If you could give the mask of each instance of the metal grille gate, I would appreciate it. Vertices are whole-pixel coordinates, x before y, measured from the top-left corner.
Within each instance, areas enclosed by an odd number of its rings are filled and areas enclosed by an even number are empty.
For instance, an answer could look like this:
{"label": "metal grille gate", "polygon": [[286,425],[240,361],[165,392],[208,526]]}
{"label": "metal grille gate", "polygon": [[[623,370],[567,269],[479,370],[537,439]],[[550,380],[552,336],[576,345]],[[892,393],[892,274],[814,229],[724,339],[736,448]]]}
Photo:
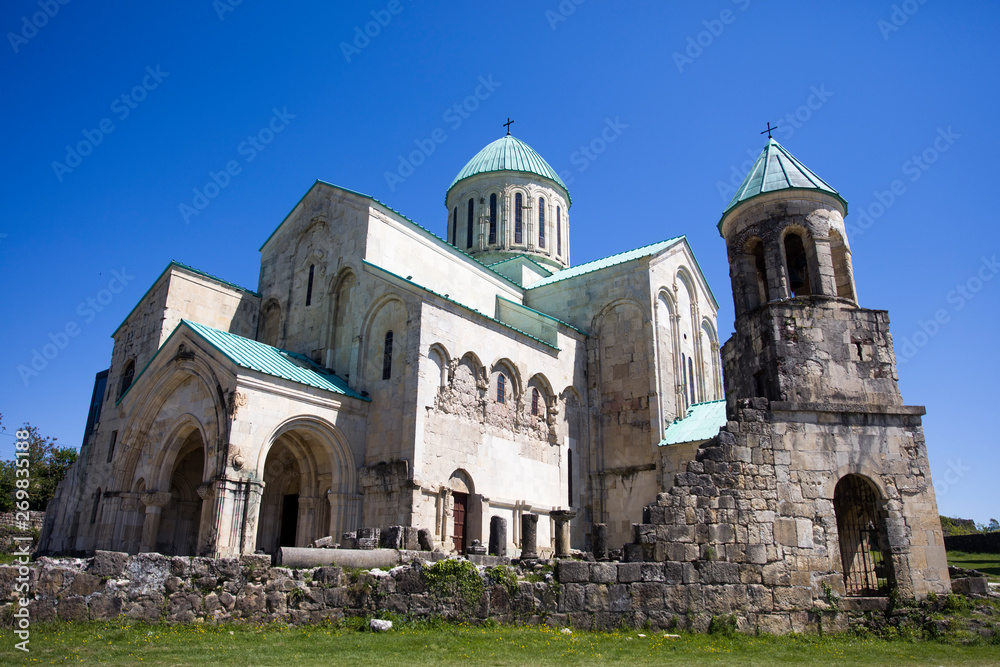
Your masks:
{"label": "metal grille gate", "polygon": [[886,596],[890,590],[886,559],[881,546],[877,505],[878,497],[871,484],[858,475],[847,475],[838,482],[835,491],[834,504],[837,521],[846,592],[850,596]]}

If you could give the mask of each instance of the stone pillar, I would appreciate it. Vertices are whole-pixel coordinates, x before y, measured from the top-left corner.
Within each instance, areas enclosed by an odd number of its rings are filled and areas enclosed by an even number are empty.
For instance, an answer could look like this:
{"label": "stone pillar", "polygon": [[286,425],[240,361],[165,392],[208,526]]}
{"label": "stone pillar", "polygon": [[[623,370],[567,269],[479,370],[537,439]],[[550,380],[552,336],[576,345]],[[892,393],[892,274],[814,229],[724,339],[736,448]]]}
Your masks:
{"label": "stone pillar", "polygon": [[145,506],[145,513],[143,525],[140,552],[150,552],[155,551],[162,509],[171,500],[171,494],[167,492],[151,493],[143,493],[140,500]]}
{"label": "stone pillar", "polygon": [[561,558],[570,556],[570,520],[574,518],[577,514],[575,510],[555,510],[550,512],[550,516],[555,522],[555,556]]}
{"label": "stone pillar", "polygon": [[236,556],[253,553],[256,546],[257,528],[259,518],[260,502],[264,486],[263,482],[235,479],[218,479],[211,483],[211,488],[205,490],[204,502],[211,513],[210,518],[205,524],[205,537],[199,539],[199,543],[204,543],[204,554],[215,558]]}
{"label": "stone pillar", "polygon": [[521,560],[538,560],[537,547],[537,527],[538,515],[533,513],[526,513],[521,516]]}
{"label": "stone pillar", "polygon": [[599,561],[608,561],[607,527],[605,523],[594,524],[592,536],[593,546],[593,551],[595,559]]}
{"label": "stone pillar", "polygon": [[200,484],[197,488],[197,492],[202,501],[199,528],[196,544],[196,555],[204,555],[207,547],[214,550],[217,534],[217,528],[214,515],[214,499],[215,493],[214,482]]}
{"label": "stone pillar", "polygon": [[492,516],[490,522],[489,547],[489,554],[494,556],[507,557],[507,521],[504,517]]}
{"label": "stone pillar", "polygon": [[316,538],[325,536],[326,533],[320,534],[316,534],[317,530],[316,523],[316,510],[318,498],[314,497],[307,497],[299,496],[298,507],[299,513],[297,519],[296,542],[295,546],[306,547],[310,545]]}

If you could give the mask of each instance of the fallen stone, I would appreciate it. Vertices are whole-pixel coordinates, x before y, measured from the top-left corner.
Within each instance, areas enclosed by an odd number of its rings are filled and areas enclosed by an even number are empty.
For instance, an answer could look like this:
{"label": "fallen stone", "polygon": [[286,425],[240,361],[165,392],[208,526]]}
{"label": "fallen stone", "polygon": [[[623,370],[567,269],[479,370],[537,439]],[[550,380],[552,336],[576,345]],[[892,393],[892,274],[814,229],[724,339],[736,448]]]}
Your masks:
{"label": "fallen stone", "polygon": [[390,630],[393,626],[392,621],[376,619],[372,619],[369,624],[370,629],[375,632],[382,632]]}

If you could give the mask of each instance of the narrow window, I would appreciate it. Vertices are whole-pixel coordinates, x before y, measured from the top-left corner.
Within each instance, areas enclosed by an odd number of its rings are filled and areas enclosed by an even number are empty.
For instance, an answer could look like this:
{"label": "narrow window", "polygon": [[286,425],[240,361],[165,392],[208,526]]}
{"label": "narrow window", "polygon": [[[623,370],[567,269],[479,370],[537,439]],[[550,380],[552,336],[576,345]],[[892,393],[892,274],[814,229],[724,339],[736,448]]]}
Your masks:
{"label": "narrow window", "polygon": [[391,378],[392,353],[393,341],[393,333],[391,330],[386,333],[384,343],[382,378],[383,380],[387,380]]}
{"label": "narrow window", "polygon": [[308,278],[306,300],[306,307],[311,305],[314,277],[314,265],[310,265]]}
{"label": "narrow window", "polygon": [[568,493],[568,506],[573,507],[573,461],[572,450],[567,450],[567,471]]}
{"label": "narrow window", "polygon": [[562,237],[561,218],[561,208],[557,205],[556,212],[556,250],[557,256],[561,256]]}
{"label": "narrow window", "polygon": [[453,210],[453,214],[451,230],[451,236],[450,241],[453,245],[457,245],[457,223],[458,209],[456,205]]}
{"label": "narrow window", "polygon": [[769,287],[767,277],[766,264],[763,246],[759,241],[755,246],[753,252],[755,266],[758,294],[759,299],[762,304],[766,303],[770,301]]}
{"label": "narrow window", "polygon": [[468,202],[467,217],[467,230],[466,247],[471,248],[473,244],[473,231],[474,209],[474,199],[470,198]]}
{"label": "narrow window", "polygon": [[515,237],[514,241],[517,245],[523,243],[523,198],[521,193],[517,193],[515,196]]}
{"label": "narrow window", "polygon": [[490,195],[489,212],[489,231],[488,244],[496,244],[497,220],[497,196],[495,193]]}
{"label": "narrow window", "polygon": [[687,360],[686,355],[682,352],[681,374],[683,383],[683,394],[685,406],[684,405],[685,411],[689,403],[688,384],[688,377],[685,371],[687,364]]}
{"label": "narrow window", "polygon": [[506,378],[501,372],[498,376],[497,385],[497,403],[505,403],[506,385]]}
{"label": "narrow window", "polygon": [[96,523],[96,521],[99,511],[100,503],[102,495],[100,487],[94,494],[93,504],[91,517],[89,522],[92,524]]}
{"label": "narrow window", "polygon": [[697,401],[696,392],[696,387],[694,378],[693,367],[693,363],[692,358],[688,358],[687,361],[688,365],[688,369],[690,392],[690,403],[694,405]]}
{"label": "narrow window", "polygon": [[119,391],[118,394],[118,400],[122,397],[132,384],[134,377],[135,365],[134,360],[130,360],[126,365],[121,378]]}
{"label": "narrow window", "polygon": [[538,239],[538,244],[540,248],[545,248],[545,202],[544,198],[539,198],[538,206],[539,210],[538,219],[539,230]]}
{"label": "narrow window", "polygon": [[534,417],[539,415],[539,393],[537,388],[533,388],[532,391],[531,413]]}
{"label": "narrow window", "polygon": [[806,296],[811,294],[807,256],[800,236],[794,233],[790,233],[786,235],[784,243],[789,281],[789,288],[793,296]]}
{"label": "narrow window", "polygon": [[106,462],[110,463],[112,461],[114,453],[116,447],[116,443],[118,435],[118,431],[113,431],[111,435]]}

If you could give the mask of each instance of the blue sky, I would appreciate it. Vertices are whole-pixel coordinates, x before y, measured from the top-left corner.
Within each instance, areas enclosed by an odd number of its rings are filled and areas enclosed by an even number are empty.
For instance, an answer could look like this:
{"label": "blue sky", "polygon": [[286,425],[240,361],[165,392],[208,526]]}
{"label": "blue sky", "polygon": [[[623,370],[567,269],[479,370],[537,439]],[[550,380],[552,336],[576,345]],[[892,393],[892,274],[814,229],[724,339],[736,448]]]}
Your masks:
{"label": "blue sky", "polygon": [[[860,304],[890,311],[906,403],[926,406],[925,431],[941,513],[984,520],[998,516],[996,481],[1000,466],[997,408],[1000,231],[995,219],[1000,4],[985,2],[764,2],[751,0],[681,3],[580,0],[493,3],[339,2],[184,1],[160,3],[11,0],[0,9],[4,145],[0,234],[0,283],[7,309],[0,335],[0,407],[8,433],[0,438],[0,458],[11,456],[13,428],[28,421],[66,445],[80,445],[94,374],[109,364],[113,331],[171,258],[255,289],[259,270],[259,246],[317,178],[371,195],[444,236],[446,187],[469,158],[504,132],[503,121],[562,173],[573,195],[571,260],[579,263],[685,233],[721,303],[720,335],[732,332],[732,306],[725,247],[715,227],[728,198],[764,144],[764,123],[779,124],[774,137],[849,200],[848,226]],[[61,346],[35,375],[22,372],[49,343]]]}

